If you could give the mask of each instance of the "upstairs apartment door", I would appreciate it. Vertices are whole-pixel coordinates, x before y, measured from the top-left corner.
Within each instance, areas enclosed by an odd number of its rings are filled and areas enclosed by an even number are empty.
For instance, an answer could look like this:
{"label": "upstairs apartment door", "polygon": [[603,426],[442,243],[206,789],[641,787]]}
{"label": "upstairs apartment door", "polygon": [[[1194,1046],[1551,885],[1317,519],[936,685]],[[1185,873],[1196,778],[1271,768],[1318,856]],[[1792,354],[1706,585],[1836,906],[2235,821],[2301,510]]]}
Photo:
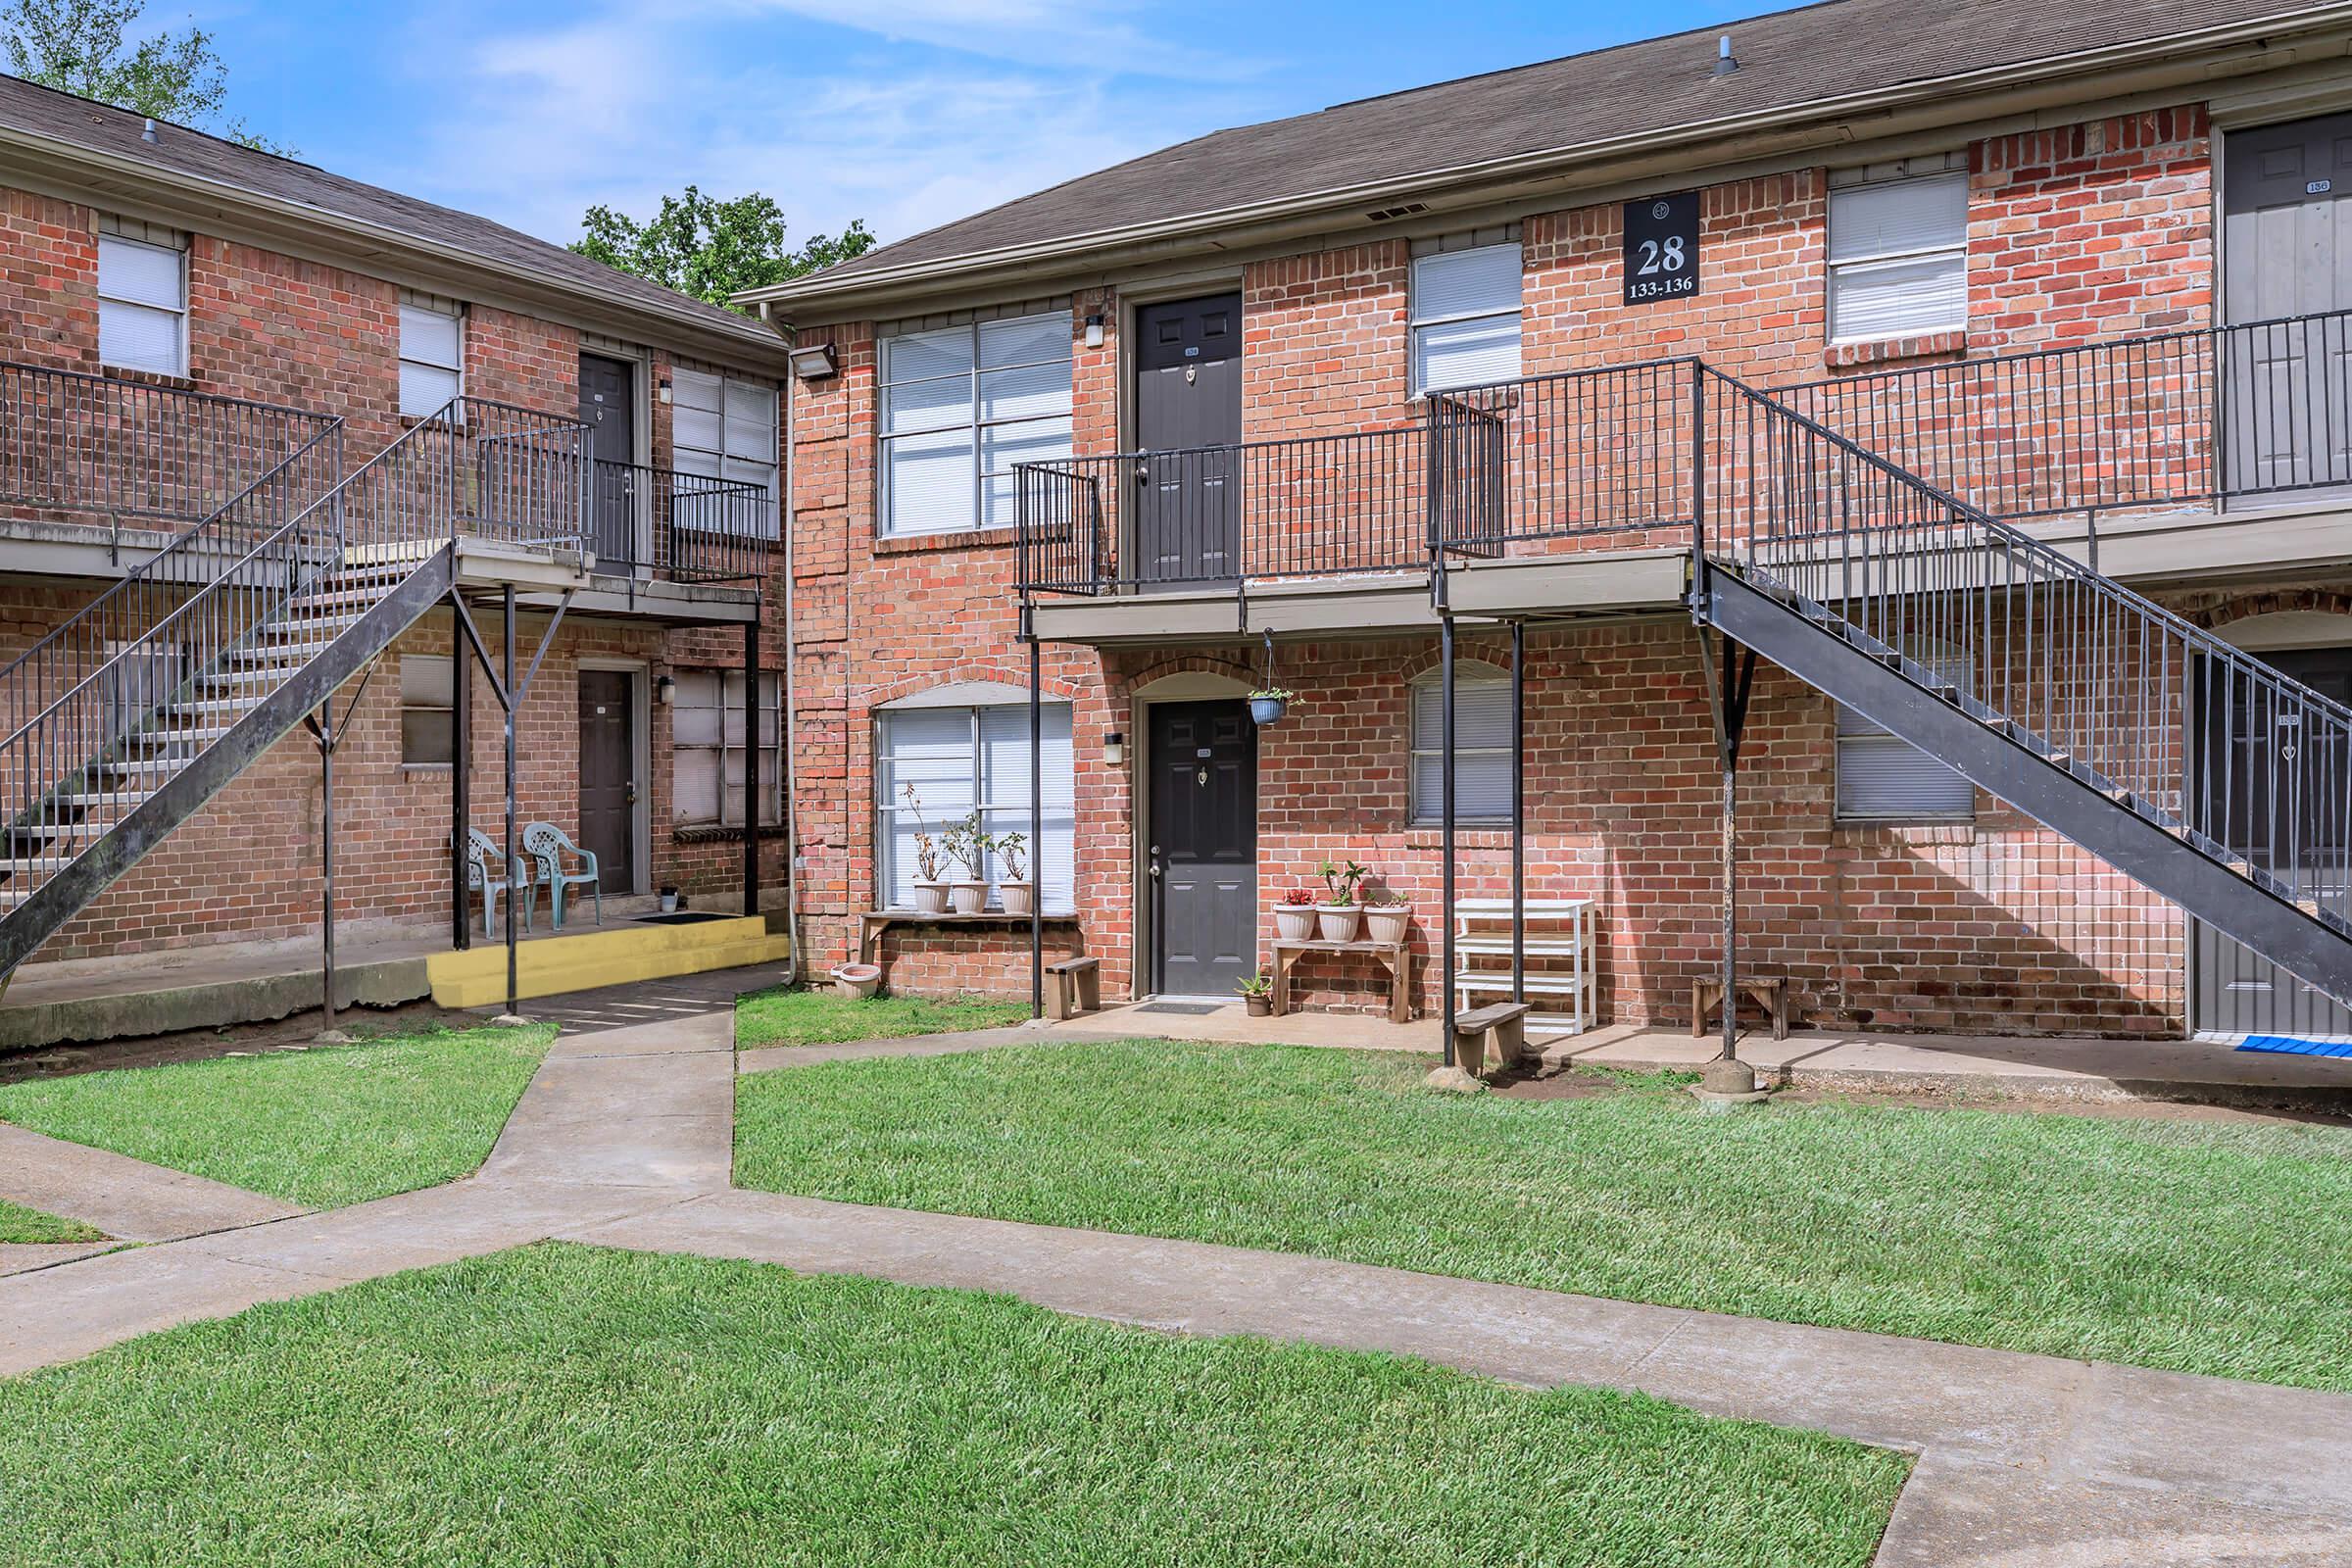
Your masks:
{"label": "upstairs apartment door", "polygon": [[1152,887],[1152,990],[1164,995],[1231,998],[1237,981],[1256,971],[1255,731],[1241,701],[1153,704],[1150,709],[1149,878]]}
{"label": "upstairs apartment door", "polygon": [[580,355],[580,421],[587,427],[592,463],[591,547],[601,563],[635,564],[641,559],[637,546],[646,499],[641,494],[636,470],[635,366],[629,362],[592,354]]}
{"label": "upstairs apartment door", "polygon": [[2352,113],[2226,133],[2224,164],[2224,317],[2227,323],[2280,321],[2278,325],[2224,333],[2220,368],[2226,405],[2222,466],[2225,490],[2238,496],[2352,484],[2352,319],[2328,314],[2352,309]]}
{"label": "upstairs apartment door", "polygon": [[[2241,689],[2232,710],[2200,714],[2197,770],[2219,837],[2245,849],[2264,868],[2283,874],[2300,858],[2308,889],[2313,866],[2340,863],[2345,819],[2340,795],[2352,758],[2320,753],[2266,703],[2258,712]],[[2193,925],[2194,1019],[2198,1031],[2231,1036],[2257,1034],[2352,1038],[2352,1009],[2201,922]],[[2262,657],[2271,666],[2340,703],[2352,703],[2352,647],[2276,652]],[[2267,816],[2274,808],[2288,843],[2253,843],[2257,801]],[[2323,905],[2340,913],[2352,913],[2352,888],[2314,887]]]}
{"label": "upstairs apartment door", "polygon": [[1207,449],[1236,445],[1242,432],[1242,296],[1229,294],[1144,306],[1137,311],[1136,388],[1137,443],[1145,455],[1136,467],[1135,575],[1144,586],[1167,586],[1227,578],[1240,572],[1241,475],[1234,453]]}

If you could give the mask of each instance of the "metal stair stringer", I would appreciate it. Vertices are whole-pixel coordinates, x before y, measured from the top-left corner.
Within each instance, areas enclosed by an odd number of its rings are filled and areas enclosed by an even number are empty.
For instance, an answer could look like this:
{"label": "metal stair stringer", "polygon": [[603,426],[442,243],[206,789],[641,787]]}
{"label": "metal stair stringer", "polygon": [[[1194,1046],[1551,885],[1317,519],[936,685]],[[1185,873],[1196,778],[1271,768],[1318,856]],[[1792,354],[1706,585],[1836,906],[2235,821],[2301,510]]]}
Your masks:
{"label": "metal stair stringer", "polygon": [[441,546],[390,589],[377,597],[320,650],[251,706],[129,811],[0,917],[0,975],[5,975],[215,797],[411,626],[455,587],[455,542]]}
{"label": "metal stair stringer", "polygon": [[2352,999],[2352,937],[2190,842],[2184,830],[2145,814],[1997,726],[1973,715],[1955,697],[1923,687],[1882,650],[1873,651],[1802,612],[1788,594],[1760,587],[1719,563],[1708,564],[1698,599],[1702,617],[1732,639],[1941,761],[2035,821],[2331,996]]}

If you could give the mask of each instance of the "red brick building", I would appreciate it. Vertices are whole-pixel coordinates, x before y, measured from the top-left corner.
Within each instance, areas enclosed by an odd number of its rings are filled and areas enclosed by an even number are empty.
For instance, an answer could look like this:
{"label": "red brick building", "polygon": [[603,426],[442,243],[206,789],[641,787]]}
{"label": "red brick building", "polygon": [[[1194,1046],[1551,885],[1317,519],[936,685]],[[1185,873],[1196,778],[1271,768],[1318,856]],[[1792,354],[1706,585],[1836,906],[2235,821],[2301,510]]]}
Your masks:
{"label": "red brick building", "polygon": [[[0,624],[9,715],[7,909],[15,918],[108,826],[140,841],[42,922],[42,959],[315,933],[321,904],[321,775],[316,747],[299,727],[157,818],[136,821],[260,704],[288,702],[304,671],[283,651],[321,646],[363,610],[406,591],[408,611],[333,683],[338,919],[444,932],[452,925],[452,789],[465,778],[473,825],[496,838],[503,827],[502,713],[490,680],[466,673],[451,594],[462,594],[494,657],[511,589],[524,661],[564,614],[516,716],[518,818],[553,820],[597,854],[608,897],[678,886],[725,907],[744,888],[744,628],[758,627],[763,675],[762,884],[780,900],[786,876],[778,725],[784,615],[767,594],[779,528],[784,345],[760,322],[626,276],[496,224],[133,115],[0,77]],[[430,557],[451,593],[395,584]],[[142,686],[172,693],[132,723]]]}
{"label": "red brick building", "polygon": [[[2171,7],[1846,0],[1697,34],[1658,39],[1221,132],[1004,205],[755,297],[803,348],[828,344],[839,369],[796,386],[791,422],[796,785],[804,939],[817,967],[853,951],[868,913],[893,912],[880,954],[901,990],[1027,989],[1027,921],[914,917],[916,835],[978,808],[991,831],[1028,831],[1029,642],[1042,660],[1045,949],[1098,954],[1112,994],[1220,992],[1268,963],[1274,906],[1335,857],[1411,901],[1419,1005],[1437,1006],[1444,985],[1444,635],[1454,638],[1455,869],[1466,899],[1509,891],[1513,630],[1521,641],[1525,896],[1589,904],[1592,1008],[1607,1022],[1687,1019],[1693,982],[1720,970],[1722,768],[1710,697],[1738,603],[1793,617],[1751,679],[1738,762],[1744,968],[1782,976],[1812,1022],[1995,1032],[2352,1031],[2314,972],[2340,973],[2351,643],[2345,341],[2352,257],[2335,237],[2352,192],[2352,34],[2334,11],[2234,0]],[[1381,971],[1358,955],[1315,953],[1296,971],[1302,1001],[1373,1006]],[[1243,698],[1268,684],[1295,693],[1280,722],[1252,726]],[[1494,995],[1494,922],[1457,962]],[[2246,798],[2285,780],[2300,802],[2248,825]],[[1839,674],[1858,653],[1896,672],[1901,690]]]}

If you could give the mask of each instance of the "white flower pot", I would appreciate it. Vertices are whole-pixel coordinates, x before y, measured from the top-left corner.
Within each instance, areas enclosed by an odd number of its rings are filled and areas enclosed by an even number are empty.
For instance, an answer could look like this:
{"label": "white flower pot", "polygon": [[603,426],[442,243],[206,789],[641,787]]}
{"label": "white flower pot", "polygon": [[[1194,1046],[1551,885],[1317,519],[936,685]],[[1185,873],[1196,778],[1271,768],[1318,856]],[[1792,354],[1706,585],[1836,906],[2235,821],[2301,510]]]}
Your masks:
{"label": "white flower pot", "polygon": [[1413,911],[1408,904],[1367,907],[1365,914],[1368,939],[1377,943],[1394,944],[1404,941]]}
{"label": "white flower pot", "polygon": [[912,906],[915,912],[925,914],[937,914],[947,912],[949,897],[949,885],[943,882],[918,882],[912,887]]}
{"label": "white flower pot", "polygon": [[1317,922],[1321,940],[1335,942],[1351,942],[1357,940],[1359,924],[1364,911],[1362,905],[1316,906]]}
{"label": "white flower pot", "polygon": [[1274,913],[1278,939],[1291,941],[1313,940],[1317,927],[1316,909],[1310,906],[1275,906]]}
{"label": "white flower pot", "polygon": [[1009,882],[999,883],[999,892],[1004,910],[1007,915],[1026,915],[1033,912],[1035,905],[1035,884],[1027,881]]}
{"label": "white flower pot", "polygon": [[950,908],[956,914],[976,914],[983,911],[987,893],[987,885],[984,881],[956,880],[948,885]]}

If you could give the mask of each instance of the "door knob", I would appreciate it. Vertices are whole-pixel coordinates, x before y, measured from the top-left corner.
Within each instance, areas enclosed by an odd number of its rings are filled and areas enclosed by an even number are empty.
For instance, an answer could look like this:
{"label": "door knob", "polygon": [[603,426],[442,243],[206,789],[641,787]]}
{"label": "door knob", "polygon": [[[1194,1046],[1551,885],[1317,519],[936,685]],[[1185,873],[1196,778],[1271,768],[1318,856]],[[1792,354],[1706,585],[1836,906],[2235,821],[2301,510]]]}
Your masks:
{"label": "door knob", "polygon": [[626,782],[625,789],[625,804],[635,805],[638,799],[637,782],[632,779]]}

